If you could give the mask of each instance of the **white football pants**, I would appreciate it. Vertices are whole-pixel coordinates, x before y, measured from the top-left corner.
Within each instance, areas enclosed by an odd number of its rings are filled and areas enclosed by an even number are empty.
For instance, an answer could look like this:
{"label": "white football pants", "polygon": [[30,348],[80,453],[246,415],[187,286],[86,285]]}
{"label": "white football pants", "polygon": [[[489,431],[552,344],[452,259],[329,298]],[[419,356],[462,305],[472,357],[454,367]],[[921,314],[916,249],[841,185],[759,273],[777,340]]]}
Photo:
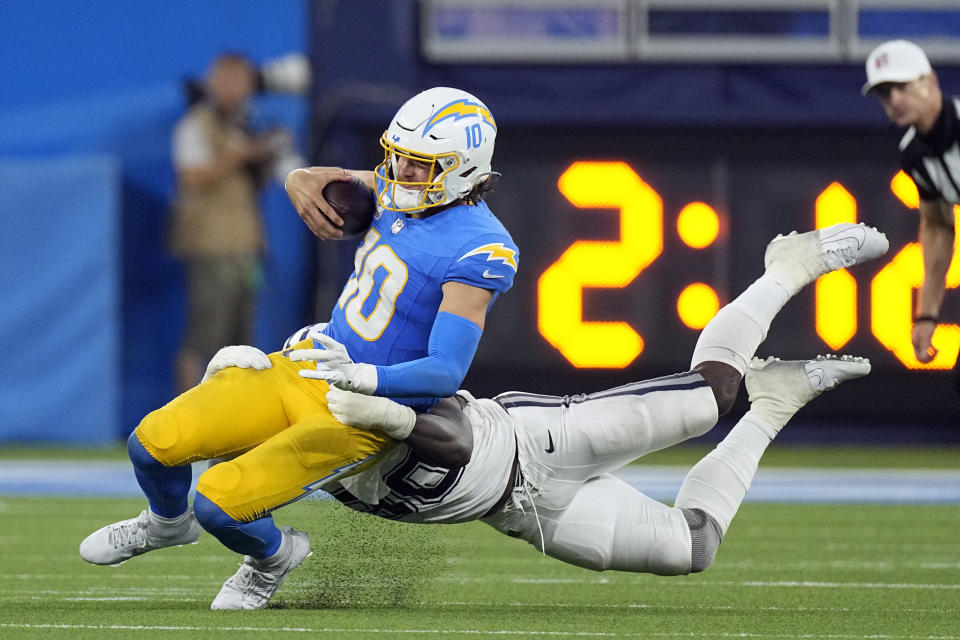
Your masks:
{"label": "white football pants", "polygon": [[680,510],[653,500],[608,473],[644,455],[706,433],[718,420],[717,406],[710,387],[699,373],[687,372],[586,395],[561,397],[512,392],[496,398],[521,425],[517,432],[519,457],[524,480],[504,510],[483,520],[506,535],[521,538],[553,557],[591,570],[617,570],[672,575],[689,573],[691,546],[689,529]]}

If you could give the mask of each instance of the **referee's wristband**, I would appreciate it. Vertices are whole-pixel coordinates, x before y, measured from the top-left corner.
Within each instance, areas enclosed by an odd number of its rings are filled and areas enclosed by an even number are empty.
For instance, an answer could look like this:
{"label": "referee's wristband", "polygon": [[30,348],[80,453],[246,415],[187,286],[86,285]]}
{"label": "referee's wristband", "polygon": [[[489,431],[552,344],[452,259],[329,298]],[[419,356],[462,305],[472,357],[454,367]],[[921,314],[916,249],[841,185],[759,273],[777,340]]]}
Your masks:
{"label": "referee's wristband", "polygon": [[938,325],[938,319],[936,316],[928,315],[921,315],[914,318],[914,323],[926,321],[931,322]]}

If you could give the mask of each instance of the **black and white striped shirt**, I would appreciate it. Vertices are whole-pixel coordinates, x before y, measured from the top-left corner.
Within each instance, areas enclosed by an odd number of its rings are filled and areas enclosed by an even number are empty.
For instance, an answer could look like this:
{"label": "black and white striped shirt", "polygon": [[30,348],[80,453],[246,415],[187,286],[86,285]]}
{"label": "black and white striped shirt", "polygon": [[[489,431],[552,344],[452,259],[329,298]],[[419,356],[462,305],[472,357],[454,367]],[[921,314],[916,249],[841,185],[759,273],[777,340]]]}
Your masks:
{"label": "black and white striped shirt", "polygon": [[945,96],[940,115],[930,131],[920,135],[915,126],[911,126],[904,135],[899,146],[901,163],[905,172],[912,177],[917,186],[921,199],[926,201],[942,199],[950,204],[960,204],[960,121],[957,116],[960,111],[960,97],[949,98]]}

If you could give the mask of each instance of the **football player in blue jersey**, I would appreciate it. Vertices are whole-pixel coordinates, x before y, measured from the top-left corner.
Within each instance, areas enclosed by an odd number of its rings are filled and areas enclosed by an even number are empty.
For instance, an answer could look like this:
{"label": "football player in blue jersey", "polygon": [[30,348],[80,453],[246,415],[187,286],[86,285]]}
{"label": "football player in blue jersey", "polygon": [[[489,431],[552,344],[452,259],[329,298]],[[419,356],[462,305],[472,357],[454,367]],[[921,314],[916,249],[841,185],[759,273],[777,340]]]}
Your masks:
{"label": "football player in blue jersey", "polygon": [[[373,224],[356,253],[354,271],[343,290],[321,342],[329,355],[326,363],[337,368],[324,374],[334,386],[362,393],[403,397],[416,408],[432,406],[438,397],[455,392],[479,340],[486,313],[497,295],[511,286],[517,267],[518,248],[479,196],[496,180],[490,164],[497,127],[488,109],[473,96],[452,88],[433,88],[414,97],[401,108],[380,140],[385,152],[384,161],[372,172],[322,168],[298,170],[289,177],[287,187],[296,209],[319,237],[336,237],[327,218],[337,214],[322,212],[316,197],[329,181],[356,176],[376,192],[379,205]],[[368,364],[344,363],[334,343],[341,343],[354,361]]]}
{"label": "football player in blue jersey", "polygon": [[[336,224],[341,222],[320,194],[328,182],[355,174],[377,193],[377,214],[355,256],[355,271],[348,280],[325,329],[292,346],[291,353],[254,354],[249,366],[224,369],[144,418],[128,439],[128,451],[150,507],[136,517],[103,527],[83,540],[79,554],[92,564],[115,565],[153,549],[195,543],[204,529],[245,558],[238,572],[226,581],[210,607],[217,609],[263,609],[286,575],[311,553],[306,533],[276,526],[270,512],[312,492],[322,484],[360,470],[395,443],[386,434],[347,427],[331,416],[325,396],[330,384],[352,391],[391,397],[421,411],[458,389],[476,351],[488,310],[499,293],[510,289],[518,264],[518,247],[481,198],[499,176],[490,169],[497,127],[489,109],[472,94],[441,86],[416,95],[400,108],[383,135],[384,161],[372,172],[319,168],[297,170],[288,177],[287,189],[295,208],[319,238],[338,237],[340,232],[329,221],[319,225],[316,218],[324,211]],[[234,456],[200,475],[193,507],[188,504],[192,461]],[[313,377],[301,375],[300,360],[313,361]]]}

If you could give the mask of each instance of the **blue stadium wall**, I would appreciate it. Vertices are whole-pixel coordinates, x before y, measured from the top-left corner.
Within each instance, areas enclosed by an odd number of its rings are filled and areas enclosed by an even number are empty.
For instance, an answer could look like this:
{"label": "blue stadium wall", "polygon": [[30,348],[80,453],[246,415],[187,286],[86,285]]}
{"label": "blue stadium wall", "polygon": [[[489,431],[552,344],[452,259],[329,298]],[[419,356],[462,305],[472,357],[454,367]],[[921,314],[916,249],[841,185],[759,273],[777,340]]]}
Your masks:
{"label": "blue stadium wall", "polygon": [[[4,371],[0,394],[0,441],[34,441],[100,444],[119,440],[150,410],[167,402],[174,394],[172,364],[185,319],[183,275],[164,245],[174,178],[170,160],[170,133],[185,104],[182,80],[202,76],[210,60],[223,49],[244,52],[257,62],[308,49],[307,3],[303,1],[213,0],[201,2],[126,3],[98,0],[71,5],[14,1],[0,8],[0,162],[3,274],[0,278],[0,370]],[[258,314],[256,343],[268,349],[281,342],[308,313],[309,285],[300,285],[309,261],[310,241],[276,183],[263,196],[271,250],[266,262],[267,285]],[[303,138],[308,104],[304,98],[270,96],[257,99],[258,122],[288,125]]]}

